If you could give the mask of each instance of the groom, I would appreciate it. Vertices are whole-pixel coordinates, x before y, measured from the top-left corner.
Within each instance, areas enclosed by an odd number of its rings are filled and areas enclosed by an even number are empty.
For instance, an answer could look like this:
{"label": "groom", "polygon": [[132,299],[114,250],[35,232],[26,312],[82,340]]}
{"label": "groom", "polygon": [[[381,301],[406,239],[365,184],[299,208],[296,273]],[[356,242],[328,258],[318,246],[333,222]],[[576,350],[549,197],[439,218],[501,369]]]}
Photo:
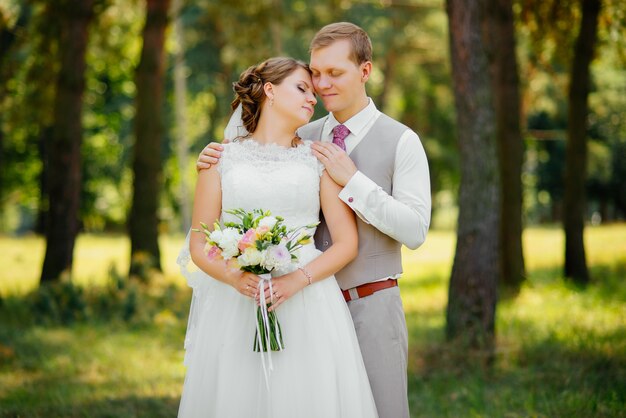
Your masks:
{"label": "groom", "polygon": [[[324,165],[328,173],[343,189],[339,196],[357,215],[359,250],[357,258],[335,275],[352,316],[376,405],[380,418],[408,418],[407,379],[408,335],[398,284],[402,272],[401,257],[402,244],[414,250],[424,242],[430,222],[431,201],[428,165],[424,150],[416,133],[379,111],[367,95],[365,86],[372,72],[372,48],[370,39],[364,30],[352,23],[340,22],[325,26],[314,37],[310,45],[313,86],[330,114],[301,128],[297,133],[302,139],[318,141],[312,147],[314,154]],[[220,145],[210,144],[199,157],[197,165],[199,169],[207,168],[219,158]],[[331,243],[330,235],[323,221],[316,233],[316,244],[323,252]]]}

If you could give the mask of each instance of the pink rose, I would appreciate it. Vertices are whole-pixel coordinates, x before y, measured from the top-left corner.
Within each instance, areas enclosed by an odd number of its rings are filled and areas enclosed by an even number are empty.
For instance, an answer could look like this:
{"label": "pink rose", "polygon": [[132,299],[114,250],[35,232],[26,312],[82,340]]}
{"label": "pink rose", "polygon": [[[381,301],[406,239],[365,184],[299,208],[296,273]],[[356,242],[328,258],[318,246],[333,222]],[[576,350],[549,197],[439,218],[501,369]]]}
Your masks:
{"label": "pink rose", "polygon": [[206,254],[207,252],[207,256],[210,260],[214,260],[218,258],[222,258],[221,255],[221,250],[216,246],[212,246],[207,250],[206,246],[205,249]]}
{"label": "pink rose", "polygon": [[256,230],[258,238],[259,237],[261,237],[271,230],[270,229],[269,226],[265,225],[260,225]]}
{"label": "pink rose", "polygon": [[257,234],[255,229],[251,228],[245,233],[239,242],[238,247],[241,252],[244,252],[246,248],[248,248],[254,246],[257,238]]}

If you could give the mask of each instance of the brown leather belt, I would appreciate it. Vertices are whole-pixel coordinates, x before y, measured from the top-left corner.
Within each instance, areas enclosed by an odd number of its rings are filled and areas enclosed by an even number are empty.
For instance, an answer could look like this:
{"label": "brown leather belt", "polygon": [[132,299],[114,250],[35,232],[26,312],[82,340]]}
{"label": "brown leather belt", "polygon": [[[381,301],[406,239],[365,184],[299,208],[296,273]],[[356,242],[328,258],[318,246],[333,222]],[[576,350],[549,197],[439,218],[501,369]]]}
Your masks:
{"label": "brown leather belt", "polygon": [[[397,279],[390,279],[386,280],[368,283],[358,286],[354,288],[342,291],[344,298],[347,302],[372,295],[374,293],[381,290],[397,286]],[[358,296],[353,298],[350,293],[351,290],[356,292]]]}

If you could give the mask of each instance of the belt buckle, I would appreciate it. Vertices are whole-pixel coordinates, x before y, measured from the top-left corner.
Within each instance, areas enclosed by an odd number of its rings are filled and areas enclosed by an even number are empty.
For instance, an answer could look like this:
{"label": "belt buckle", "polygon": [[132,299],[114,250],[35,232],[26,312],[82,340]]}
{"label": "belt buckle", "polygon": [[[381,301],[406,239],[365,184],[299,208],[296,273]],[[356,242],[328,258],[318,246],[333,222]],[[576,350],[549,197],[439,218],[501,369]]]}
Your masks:
{"label": "belt buckle", "polygon": [[350,301],[356,300],[360,298],[358,291],[356,287],[348,289],[348,293],[350,297]]}

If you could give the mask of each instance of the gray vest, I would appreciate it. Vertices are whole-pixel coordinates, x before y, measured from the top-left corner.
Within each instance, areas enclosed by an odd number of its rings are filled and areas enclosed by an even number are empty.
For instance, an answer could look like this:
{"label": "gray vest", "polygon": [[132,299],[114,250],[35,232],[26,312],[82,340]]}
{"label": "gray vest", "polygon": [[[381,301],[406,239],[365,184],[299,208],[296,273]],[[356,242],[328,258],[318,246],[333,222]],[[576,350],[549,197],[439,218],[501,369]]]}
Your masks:
{"label": "gray vest", "polygon": [[[344,290],[382,278],[393,276],[402,272],[401,255],[401,243],[386,235],[374,227],[364,222],[357,216],[357,226],[359,238],[358,254],[355,259],[335,275],[339,285]],[[395,163],[396,148],[403,133],[409,128],[385,115],[381,114],[369,131],[350,155],[358,170],[391,195]],[[327,116],[298,129],[298,135],[305,140],[320,140]],[[318,249],[324,252],[331,244],[331,236],[321,213],[321,222],[315,234],[315,242]]]}

